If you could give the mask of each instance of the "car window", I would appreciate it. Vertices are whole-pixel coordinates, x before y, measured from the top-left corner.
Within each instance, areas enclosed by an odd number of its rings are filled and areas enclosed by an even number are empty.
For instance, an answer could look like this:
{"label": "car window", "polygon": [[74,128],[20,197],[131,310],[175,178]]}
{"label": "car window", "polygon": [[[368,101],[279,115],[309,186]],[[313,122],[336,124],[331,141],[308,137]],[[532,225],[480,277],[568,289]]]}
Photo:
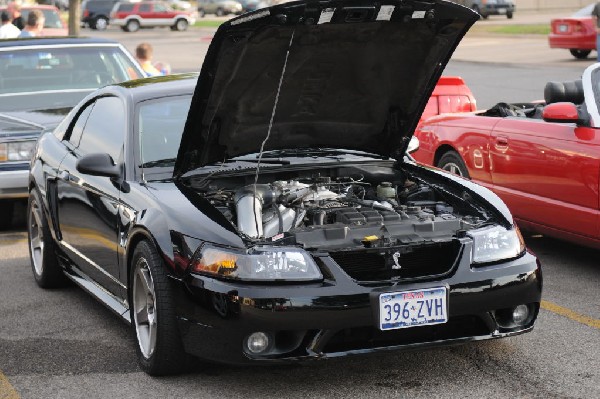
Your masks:
{"label": "car window", "polygon": [[[55,10],[49,9],[40,9],[45,17],[44,28],[52,28],[57,29],[63,28],[63,25],[58,14],[57,14]],[[26,22],[28,15],[31,10],[29,9],[22,9],[22,17]]]}
{"label": "car window", "polygon": [[74,125],[69,136],[68,140],[74,147],[78,146],[85,126],[91,111],[96,103],[91,103],[81,112]]}
{"label": "car window", "polygon": [[[45,106],[44,101],[48,102],[48,107],[57,108],[55,106],[62,96],[50,95],[45,97],[44,94],[59,91],[73,93],[79,90],[92,90],[105,85],[142,77],[134,61],[129,57],[118,47],[109,46],[63,47],[48,47],[35,48],[9,47],[0,49],[0,111],[33,109],[31,102],[43,102],[35,106],[40,108]],[[37,93],[36,97],[30,96],[13,96],[19,94]],[[10,97],[10,101],[3,100]],[[64,104],[72,106],[76,104]]]}
{"label": "car window", "polygon": [[154,11],[157,12],[164,12],[168,10],[168,9],[164,4],[156,3],[154,5]]}
{"label": "car window", "polygon": [[120,99],[116,97],[104,97],[97,100],[87,119],[83,131],[78,147],[82,155],[93,153],[108,153],[116,164],[119,160],[121,155],[126,133],[126,124],[125,109],[124,105]]}
{"label": "car window", "polygon": [[[166,159],[172,159],[176,158],[180,142],[191,100],[191,95],[162,98],[158,100],[144,102],[138,108],[138,134],[140,146],[140,160],[142,165]],[[159,165],[162,166],[172,166],[170,165]]]}
{"label": "car window", "polygon": [[139,12],[150,12],[151,10],[151,5],[149,4],[140,4],[139,8]]}
{"label": "car window", "polygon": [[118,10],[121,12],[129,12],[133,10],[134,6],[134,4],[130,3],[119,4]]}

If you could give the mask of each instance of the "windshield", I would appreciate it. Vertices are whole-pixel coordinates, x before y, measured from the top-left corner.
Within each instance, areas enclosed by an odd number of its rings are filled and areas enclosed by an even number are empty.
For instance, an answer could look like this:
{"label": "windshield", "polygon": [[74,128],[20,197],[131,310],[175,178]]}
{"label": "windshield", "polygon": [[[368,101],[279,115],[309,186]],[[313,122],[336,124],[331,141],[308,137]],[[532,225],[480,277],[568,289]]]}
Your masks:
{"label": "windshield", "polygon": [[[119,47],[111,46],[51,47],[45,45],[28,48],[0,48],[0,111],[23,110],[46,108],[53,108],[57,102],[61,102],[61,97],[65,94],[69,103],[76,100],[71,106],[81,99],[92,90],[102,86],[142,77],[137,66]],[[11,99],[3,102],[3,96]]]}
{"label": "windshield", "polygon": [[595,4],[591,4],[579,10],[573,14],[572,13],[572,17],[590,17]]}
{"label": "windshield", "polygon": [[141,168],[164,167],[173,167],[176,159],[191,100],[191,95],[162,98],[142,103],[139,107],[138,116],[138,127],[140,147],[140,164]]}

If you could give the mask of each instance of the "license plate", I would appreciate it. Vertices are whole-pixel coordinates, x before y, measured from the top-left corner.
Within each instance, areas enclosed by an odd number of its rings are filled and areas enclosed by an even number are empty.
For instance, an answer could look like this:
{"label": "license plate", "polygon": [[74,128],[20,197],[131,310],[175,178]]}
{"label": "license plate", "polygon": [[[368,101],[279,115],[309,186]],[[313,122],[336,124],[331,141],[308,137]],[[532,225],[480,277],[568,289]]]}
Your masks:
{"label": "license plate", "polygon": [[417,326],[446,323],[448,318],[447,313],[447,291],[445,287],[438,287],[436,288],[385,293],[379,296],[379,321],[381,330],[388,330],[405,328]]}
{"label": "license plate", "polygon": [[500,8],[496,10],[499,12],[497,13],[502,14],[506,14],[507,10],[504,8]]}
{"label": "license plate", "polygon": [[563,24],[558,26],[558,30],[560,33],[564,33],[568,31],[568,25],[565,25]]}

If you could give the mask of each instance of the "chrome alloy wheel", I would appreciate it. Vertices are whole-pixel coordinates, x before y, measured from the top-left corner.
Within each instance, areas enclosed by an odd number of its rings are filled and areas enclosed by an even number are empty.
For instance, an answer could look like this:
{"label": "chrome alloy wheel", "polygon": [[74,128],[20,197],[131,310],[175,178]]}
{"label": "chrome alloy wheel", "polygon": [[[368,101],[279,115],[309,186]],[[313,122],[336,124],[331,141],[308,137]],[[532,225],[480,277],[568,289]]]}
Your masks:
{"label": "chrome alloy wheel", "polygon": [[451,173],[459,176],[464,177],[464,176],[461,170],[460,166],[455,163],[449,162],[444,165],[442,169]]}
{"label": "chrome alloy wheel", "polygon": [[142,353],[145,358],[150,358],[154,352],[156,346],[157,328],[156,299],[154,285],[147,261],[144,257],[140,257],[135,266],[132,298],[134,314],[134,320],[138,342]]}
{"label": "chrome alloy wheel", "polygon": [[29,237],[31,256],[36,274],[41,277],[42,275],[44,267],[43,263],[44,245],[44,235],[43,230],[41,210],[36,200],[31,203],[31,214],[29,220]]}

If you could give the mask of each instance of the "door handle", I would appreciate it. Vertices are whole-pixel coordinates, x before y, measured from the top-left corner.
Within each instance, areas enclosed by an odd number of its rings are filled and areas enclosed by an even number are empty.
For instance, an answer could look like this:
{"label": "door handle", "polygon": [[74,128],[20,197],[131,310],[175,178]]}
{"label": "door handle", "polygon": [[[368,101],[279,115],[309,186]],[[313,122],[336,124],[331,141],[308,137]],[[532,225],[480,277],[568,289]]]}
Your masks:
{"label": "door handle", "polygon": [[507,149],[509,145],[509,141],[508,137],[504,136],[497,136],[496,139],[495,145],[497,149]]}
{"label": "door handle", "polygon": [[496,143],[499,145],[506,146],[508,145],[508,138],[503,136],[498,136],[496,139]]}

